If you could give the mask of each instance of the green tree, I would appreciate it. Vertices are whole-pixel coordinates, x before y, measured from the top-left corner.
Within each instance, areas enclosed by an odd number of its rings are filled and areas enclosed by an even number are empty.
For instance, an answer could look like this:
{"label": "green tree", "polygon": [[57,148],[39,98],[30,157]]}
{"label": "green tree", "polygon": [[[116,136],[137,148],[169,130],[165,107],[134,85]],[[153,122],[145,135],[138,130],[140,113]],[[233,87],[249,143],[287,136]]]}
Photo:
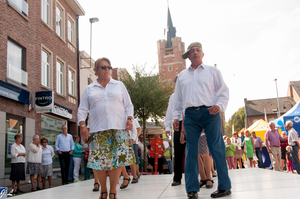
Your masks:
{"label": "green tree", "polygon": [[[126,87],[131,98],[132,102],[134,106],[134,117],[137,118],[142,125],[142,131],[145,140],[146,137],[146,120],[150,119],[158,125],[160,120],[164,118],[168,105],[168,101],[171,94],[173,90],[171,86],[167,82],[162,80],[158,74],[152,74],[153,69],[151,72],[145,72],[146,64],[143,66],[133,66],[134,76],[130,76],[128,73],[124,72],[120,74],[120,81],[122,81]],[[146,156],[146,143],[144,140],[144,157],[148,157]],[[147,164],[147,159],[145,158],[144,169],[145,171]]]}
{"label": "green tree", "polygon": [[234,127],[234,131],[238,131],[245,127],[245,108],[243,107],[241,108],[239,108],[231,117],[225,125],[225,132],[226,136],[232,137],[232,127]]}

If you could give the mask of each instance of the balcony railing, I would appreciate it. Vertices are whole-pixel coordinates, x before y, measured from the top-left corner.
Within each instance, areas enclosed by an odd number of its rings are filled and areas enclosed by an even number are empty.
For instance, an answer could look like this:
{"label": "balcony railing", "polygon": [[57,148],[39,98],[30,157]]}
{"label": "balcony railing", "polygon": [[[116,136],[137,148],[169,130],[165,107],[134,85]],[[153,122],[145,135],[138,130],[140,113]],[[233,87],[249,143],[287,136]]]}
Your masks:
{"label": "balcony railing", "polygon": [[26,15],[27,17],[28,13],[28,3],[24,0],[9,0],[7,1],[11,4],[18,10],[22,13]]}
{"label": "balcony railing", "polygon": [[28,85],[28,73],[25,71],[21,69],[10,64],[8,65],[7,76],[8,78],[16,82],[26,85]]}

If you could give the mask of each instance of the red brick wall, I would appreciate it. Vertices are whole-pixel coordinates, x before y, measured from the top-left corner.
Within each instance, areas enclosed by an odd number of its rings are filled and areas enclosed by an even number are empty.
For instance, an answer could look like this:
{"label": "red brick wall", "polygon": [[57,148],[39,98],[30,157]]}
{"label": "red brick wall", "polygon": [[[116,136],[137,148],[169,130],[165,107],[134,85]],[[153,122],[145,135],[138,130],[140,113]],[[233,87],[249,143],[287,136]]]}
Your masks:
{"label": "red brick wall", "polygon": [[[41,1],[28,1],[28,13],[27,20],[23,17],[6,2],[8,1],[0,1],[0,67],[2,72],[0,74],[0,80],[7,81],[7,42],[9,38],[26,49],[25,69],[28,74],[28,84],[25,88],[30,92],[30,99],[36,91],[48,90],[41,86],[41,43],[53,53],[52,60],[53,66],[52,89],[56,92],[56,58],[58,57],[65,62],[65,74],[66,82],[65,89],[66,93],[65,97],[62,97],[55,92],[54,101],[58,104],[72,110],[73,115],[73,119],[68,121],[77,122],[77,111],[78,103],[77,98],[72,98],[75,104],[69,101],[70,96],[68,94],[68,68],[69,66],[76,71],[75,74],[75,92],[77,96],[77,49],[74,45],[75,53],[68,47],[67,32],[67,21],[68,17],[67,13],[74,19],[76,24],[76,15],[64,0],[59,1],[65,10],[64,17],[64,33],[65,41],[56,35],[55,28],[56,30],[55,23],[56,1],[52,0],[52,29],[47,26],[41,19]],[[27,111],[29,106],[6,98],[0,97],[0,111],[35,119],[36,123],[36,133],[41,132],[41,119],[40,114],[36,113],[34,108],[32,112]],[[77,127],[73,130],[77,135]],[[74,31],[76,31],[76,26],[75,24]]]}

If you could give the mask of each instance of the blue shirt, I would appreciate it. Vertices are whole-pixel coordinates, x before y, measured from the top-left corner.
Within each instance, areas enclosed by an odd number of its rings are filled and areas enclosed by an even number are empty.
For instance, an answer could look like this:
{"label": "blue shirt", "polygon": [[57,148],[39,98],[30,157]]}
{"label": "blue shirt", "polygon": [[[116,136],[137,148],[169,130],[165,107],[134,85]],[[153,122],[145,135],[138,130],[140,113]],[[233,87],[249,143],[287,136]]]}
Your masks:
{"label": "blue shirt", "polygon": [[58,135],[56,139],[55,146],[55,151],[61,150],[59,151],[64,152],[68,152],[72,150],[74,150],[74,142],[72,137],[73,136],[67,133],[66,138],[63,133],[62,133]]}

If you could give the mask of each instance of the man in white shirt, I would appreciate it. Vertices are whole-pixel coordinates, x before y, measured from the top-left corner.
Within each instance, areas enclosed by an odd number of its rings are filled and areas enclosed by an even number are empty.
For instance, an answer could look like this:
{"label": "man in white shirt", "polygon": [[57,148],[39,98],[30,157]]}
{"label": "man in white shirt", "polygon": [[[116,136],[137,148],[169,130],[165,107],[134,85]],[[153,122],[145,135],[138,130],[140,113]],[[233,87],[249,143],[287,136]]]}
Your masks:
{"label": "man in white shirt", "polygon": [[[185,150],[185,143],[181,144],[180,141],[180,133],[182,125],[182,115],[179,119],[179,129],[178,131],[174,131],[172,138],[174,143],[174,155],[175,159],[174,164],[174,175],[173,179],[172,186],[177,186],[181,184],[182,174],[183,158]],[[165,128],[165,133],[167,137],[169,137],[171,133],[172,121],[172,114],[174,106],[174,101],[173,103],[174,98],[174,94],[173,93],[170,97],[168,106],[167,110],[164,124]],[[177,79],[177,75],[174,78],[174,83],[176,83]]]}
{"label": "man in white shirt", "polygon": [[199,197],[197,193],[200,189],[198,178],[198,141],[201,133],[204,128],[207,139],[207,142],[211,156],[213,157],[218,173],[218,190],[210,194],[213,198],[226,196],[231,194],[231,182],[228,174],[228,170],[226,165],[225,150],[225,145],[222,138],[220,111],[224,112],[227,106],[229,98],[229,90],[224,81],[220,72],[216,67],[205,65],[203,64],[202,59],[204,55],[201,43],[195,42],[190,44],[186,52],[182,56],[183,59],[189,58],[191,62],[191,66],[183,71],[178,75],[174,96],[174,101],[173,120],[174,130],[179,130],[179,119],[183,110],[185,114],[184,128],[181,132],[181,143],[184,143],[184,135],[186,135],[186,148],[185,171],[185,176],[186,190],[190,199],[195,199]]}
{"label": "man in white shirt", "polygon": [[294,128],[293,127],[293,122],[291,121],[287,121],[286,124],[286,128],[288,131],[288,143],[291,149],[292,156],[294,165],[295,165],[296,169],[298,174],[300,174],[300,165],[298,153],[299,151],[299,147],[298,134]]}

